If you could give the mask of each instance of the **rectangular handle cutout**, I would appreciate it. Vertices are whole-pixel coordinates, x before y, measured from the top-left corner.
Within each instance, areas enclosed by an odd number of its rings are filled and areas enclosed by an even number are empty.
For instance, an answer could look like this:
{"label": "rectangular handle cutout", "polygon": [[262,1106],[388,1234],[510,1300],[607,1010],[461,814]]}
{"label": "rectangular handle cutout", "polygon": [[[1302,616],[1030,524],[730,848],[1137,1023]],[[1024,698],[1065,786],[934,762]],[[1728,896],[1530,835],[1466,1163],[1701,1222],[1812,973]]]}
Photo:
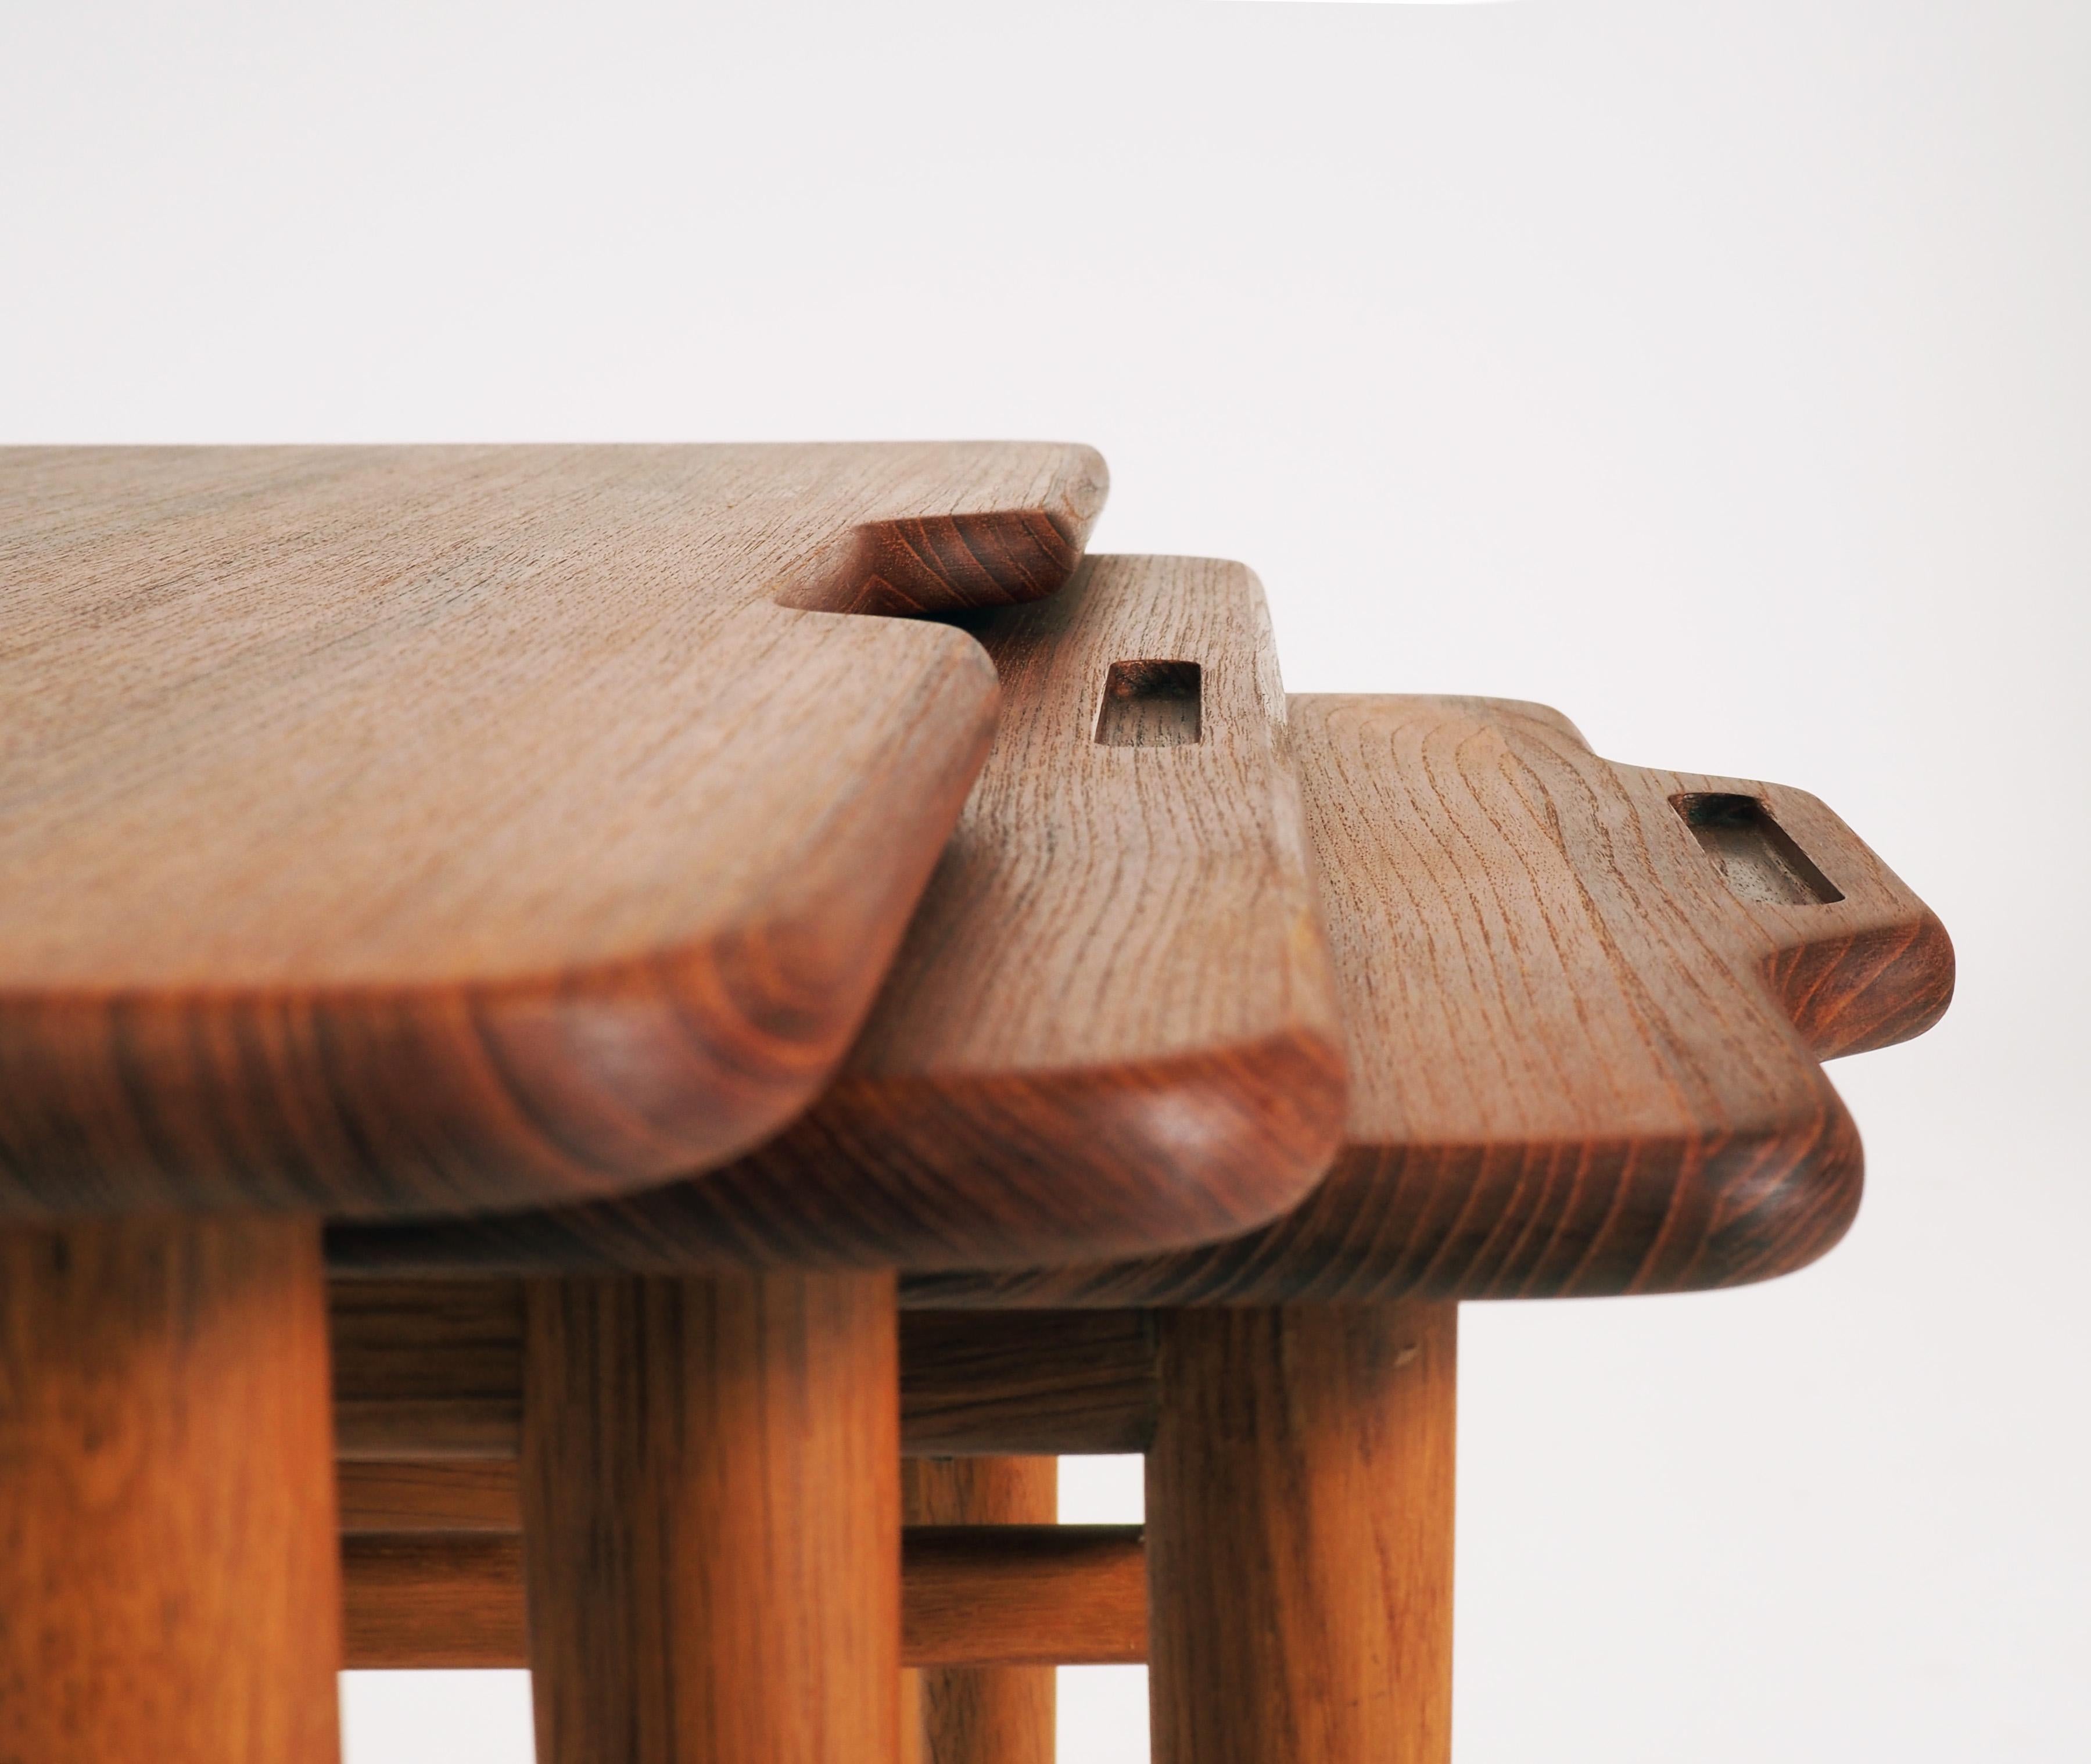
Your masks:
{"label": "rectangular handle cutout", "polygon": [[1745,901],[1765,904],[1800,905],[1833,904],[1844,898],[1777,823],[1762,801],[1753,796],[1722,793],[1694,793],[1673,797],[1673,804],[1722,873],[1732,892]]}
{"label": "rectangular handle cutout", "polygon": [[1164,747],[1199,744],[1202,737],[1201,665],[1194,662],[1145,659],[1115,662],[1110,667],[1095,725],[1093,740],[1100,744],[1132,747]]}

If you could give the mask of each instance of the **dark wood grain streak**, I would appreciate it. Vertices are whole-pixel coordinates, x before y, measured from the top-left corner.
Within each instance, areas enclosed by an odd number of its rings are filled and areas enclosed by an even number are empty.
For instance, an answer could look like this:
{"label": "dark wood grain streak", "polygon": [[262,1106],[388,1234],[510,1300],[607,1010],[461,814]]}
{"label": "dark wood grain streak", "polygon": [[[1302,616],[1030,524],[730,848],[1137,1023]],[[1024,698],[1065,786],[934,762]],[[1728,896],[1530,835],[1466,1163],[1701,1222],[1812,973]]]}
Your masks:
{"label": "dark wood grain streak", "polygon": [[472,1533],[520,1536],[523,1527],[519,1464],[513,1457],[506,1460],[398,1461],[338,1460],[336,1467],[340,1528],[344,1538],[361,1534]]}
{"label": "dark wood grain streak", "polygon": [[[1054,1316],[906,1312],[899,1322],[901,1427],[904,1452],[925,1456],[1133,1453],[1145,1449],[1154,1426],[1157,1385],[1152,1323],[1139,1312],[1093,1310]],[[492,1278],[471,1280],[334,1280],[330,1287],[338,1456],[346,1463],[373,1464],[513,1460],[518,1454],[521,1422],[523,1308],[520,1281]]]}
{"label": "dark wood grain streak", "polygon": [[949,611],[1050,594],[1072,570],[1104,492],[1102,461],[1082,447],[981,443],[846,446],[0,449],[0,688],[11,719],[0,787],[0,1216],[275,1208],[381,1218],[584,1199],[705,1168],[759,1142],[817,1093],[848,1046],[988,746],[997,694],[990,666],[964,632],[931,621],[830,617],[833,610]]}
{"label": "dark wood grain streak", "polygon": [[1147,1464],[1150,1607],[1149,1714],[1155,1764],[1445,1764],[1451,1749],[1456,1306],[1414,1304],[1183,1310],[1162,1318],[1164,1414]]}
{"label": "dark wood grain streak", "polygon": [[338,1399],[427,1395],[448,1398],[480,1394],[519,1400],[524,1316],[524,1284],[515,1279],[405,1282],[334,1279],[328,1283],[328,1305],[332,1369]]}
{"label": "dark wood grain streak", "polygon": [[[1056,1678],[1052,1667],[994,1666],[911,1670],[903,1682],[903,1720],[916,1727],[921,1764],[1055,1764]],[[903,1516],[908,1525],[938,1527],[1052,1525],[1058,1517],[1058,1463],[1052,1457],[920,1458],[903,1461]],[[982,1602],[977,1596],[951,1600],[961,1621],[971,1627]],[[903,1534],[903,1613],[912,1608],[907,1587],[908,1543]],[[930,1620],[920,1594],[914,1602],[918,1624]]]}
{"label": "dark wood grain streak", "polygon": [[[912,1279],[908,1300],[921,1305],[1350,1302],[1403,1296],[1510,1298],[1679,1291],[1765,1279],[1805,1265],[1838,1241],[1859,1204],[1861,1162],[1857,1132],[1818,1062],[1921,1033],[1941,1015],[1952,992],[1952,949],[1938,921],[1826,805],[1788,787],[1652,770],[1599,760],[1557,712],[1506,701],[1454,697],[1296,697],[1292,725],[1350,1042],[1352,1097],[1344,1147],[1321,1188],[1286,1218],[1254,1234],[1188,1253],[1106,1267]],[[1679,798],[1728,792],[1757,802],[1842,896],[1795,903],[1737,891],[1678,810]]]}
{"label": "dark wood grain streak", "polygon": [[326,1389],[326,1348],[317,1229],[297,1220],[157,1218],[0,1229],[0,1759],[9,1764],[329,1764],[338,1756],[335,1676],[341,1659],[340,1595]]}
{"label": "dark wood grain streak", "polygon": [[[1034,1667],[1062,1663],[1138,1663],[1145,1655],[1146,1605],[1143,1544],[1139,1527],[1041,1526],[965,1528],[903,1533],[901,1661],[909,1668]],[[351,1534],[342,1542],[347,1666],[351,1669],[520,1668],[528,1665],[520,1538],[510,1534],[404,1533]]]}
{"label": "dark wood grain streak", "polygon": [[338,1402],[335,1407],[336,1451],[340,1462],[366,1464],[515,1461],[520,1454],[522,1421],[520,1394],[505,1399],[472,1396],[452,1398],[368,1398]]}
{"label": "dark wood grain streak", "polygon": [[[1285,731],[1285,706],[1260,585],[1241,566],[1196,559],[1101,558],[1088,561],[1057,597],[968,621],[996,662],[1004,701],[993,748],[865,1027],[836,1080],[800,1121],[747,1157],[696,1180],[579,1207],[428,1226],[341,1228],[330,1240],[336,1266],[368,1271],[673,1270],[746,1266],[967,1266],[1201,1241],[1266,1218],[1306,1193],[1334,1151],[1343,1111],[1341,1040]],[[1168,745],[1102,744],[1093,737],[1112,666],[1129,658],[1196,666],[1200,682],[1198,740]]]}

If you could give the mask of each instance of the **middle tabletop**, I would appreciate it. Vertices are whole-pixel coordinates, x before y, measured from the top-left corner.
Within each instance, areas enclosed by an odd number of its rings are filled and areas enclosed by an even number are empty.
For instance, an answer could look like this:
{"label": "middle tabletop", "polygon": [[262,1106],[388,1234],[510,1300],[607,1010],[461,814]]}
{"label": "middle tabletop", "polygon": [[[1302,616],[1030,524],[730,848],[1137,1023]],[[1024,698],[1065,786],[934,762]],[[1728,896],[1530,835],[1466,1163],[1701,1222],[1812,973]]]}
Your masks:
{"label": "middle tabletop", "polygon": [[968,625],[994,658],[1004,696],[994,746],[867,1024],[834,1085],[796,1124],[741,1160],[685,1182],[587,1205],[410,1227],[342,1227],[331,1242],[341,1271],[686,1271],[752,1266],[980,1268],[1155,1249],[1231,1236],[1285,1210],[1313,1188],[1340,1142],[1347,1092],[1342,1035],[1286,729],[1286,702],[1260,583],[1241,565],[1202,559],[1095,557],[1050,601],[976,615]]}

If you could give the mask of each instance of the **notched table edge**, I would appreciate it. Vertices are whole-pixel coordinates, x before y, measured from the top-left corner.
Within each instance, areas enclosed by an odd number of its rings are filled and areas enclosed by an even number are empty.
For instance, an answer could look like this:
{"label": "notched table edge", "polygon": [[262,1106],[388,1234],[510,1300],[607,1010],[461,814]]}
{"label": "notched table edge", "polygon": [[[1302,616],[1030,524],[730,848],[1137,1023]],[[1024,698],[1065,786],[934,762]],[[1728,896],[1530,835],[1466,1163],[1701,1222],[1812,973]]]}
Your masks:
{"label": "notched table edge", "polygon": [[1047,598],[1059,590],[1084,559],[1089,536],[1108,495],[1108,468],[1095,449],[1070,442],[1046,494],[1034,505],[886,518],[856,525],[778,585],[772,597],[778,606],[804,610],[903,617],[949,615]]}

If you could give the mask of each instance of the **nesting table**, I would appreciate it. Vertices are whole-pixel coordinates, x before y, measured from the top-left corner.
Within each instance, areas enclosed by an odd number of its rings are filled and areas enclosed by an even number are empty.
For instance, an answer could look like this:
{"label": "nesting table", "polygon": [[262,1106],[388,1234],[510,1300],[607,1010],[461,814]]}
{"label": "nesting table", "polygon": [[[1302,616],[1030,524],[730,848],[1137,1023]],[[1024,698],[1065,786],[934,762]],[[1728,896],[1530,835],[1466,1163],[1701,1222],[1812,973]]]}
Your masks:
{"label": "nesting table", "polygon": [[[0,669],[11,706],[0,898],[0,1761],[331,1759],[339,1665],[529,1665],[543,1764],[1043,1764],[1054,1662],[1147,1659],[1162,1764],[1442,1759],[1448,1755],[1455,1312],[1461,1300],[1682,1291],[1781,1274],[1834,1244],[1859,1201],[1859,1139],[1819,1062],[1920,1033],[1950,998],[1952,953],[1938,921],[1827,808],[1800,791],[1602,761],[1557,713],[1501,700],[1286,697],[1260,584],[1238,564],[1083,554],[1106,475],[1077,446],[0,450]],[[1054,1525],[1054,1455],[1145,1451],[1145,1529]]]}

